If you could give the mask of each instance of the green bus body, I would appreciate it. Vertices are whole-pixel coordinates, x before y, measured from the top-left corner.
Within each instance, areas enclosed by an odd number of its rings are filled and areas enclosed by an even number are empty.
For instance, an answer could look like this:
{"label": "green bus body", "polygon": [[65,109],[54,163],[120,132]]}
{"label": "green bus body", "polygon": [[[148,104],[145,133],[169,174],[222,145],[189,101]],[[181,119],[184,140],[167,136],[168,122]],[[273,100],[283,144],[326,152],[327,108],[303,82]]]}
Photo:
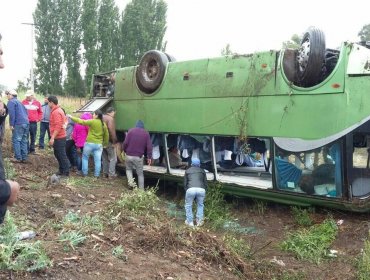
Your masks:
{"label": "green bus body", "polygon": [[[271,140],[269,150],[271,165],[270,172],[272,188],[259,188],[252,185],[241,185],[237,183],[222,183],[224,192],[238,196],[251,197],[298,205],[319,205],[332,208],[346,209],[354,211],[370,211],[370,189],[364,186],[365,179],[361,179],[360,191],[352,192],[351,188],[356,176],[351,174],[354,163],[352,151],[356,145],[351,133],[362,125],[366,124],[370,117],[370,49],[353,43],[343,43],[338,53],[338,59],[331,73],[322,81],[310,87],[298,86],[288,79],[284,69],[284,51],[269,51],[245,55],[236,55],[217,58],[167,63],[161,85],[152,93],[146,93],[139,89],[136,76],[137,66],[121,68],[115,71],[115,88],[113,105],[116,109],[116,130],[124,132],[135,126],[137,120],[143,120],[146,129],[152,133],[188,135],[227,136],[241,139],[257,137]],[[336,161],[339,166],[335,170],[336,196],[316,195],[282,189],[277,182],[276,165],[277,149],[275,143],[275,138],[288,139],[309,144],[328,139],[325,143],[339,141],[340,159]],[[146,170],[146,174],[163,179],[182,181],[182,177],[172,174],[168,167],[165,172],[159,173],[152,170]],[[334,146],[328,146],[319,156],[322,164],[323,155]],[[314,158],[314,148],[307,148]],[[339,179],[341,187],[339,191],[338,186]]]}

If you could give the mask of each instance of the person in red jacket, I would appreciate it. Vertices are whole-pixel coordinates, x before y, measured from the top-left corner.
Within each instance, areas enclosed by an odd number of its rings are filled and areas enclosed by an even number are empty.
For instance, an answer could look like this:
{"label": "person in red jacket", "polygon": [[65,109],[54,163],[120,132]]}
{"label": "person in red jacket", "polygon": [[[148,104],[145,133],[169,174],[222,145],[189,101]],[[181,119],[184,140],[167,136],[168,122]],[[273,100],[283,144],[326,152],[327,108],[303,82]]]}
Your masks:
{"label": "person in red jacket", "polygon": [[54,151],[55,158],[57,159],[59,166],[59,170],[55,175],[65,176],[69,176],[70,164],[66,154],[66,134],[67,118],[64,112],[58,104],[58,100],[56,96],[48,96],[48,104],[51,109],[49,124],[50,131],[51,137],[49,143],[49,145],[53,147]]}
{"label": "person in red jacket", "polygon": [[26,99],[22,101],[22,104],[26,107],[28,114],[29,124],[30,122],[29,129],[29,139],[30,137],[28,144],[28,153],[34,153],[35,151],[35,143],[37,131],[37,127],[38,121],[39,123],[42,118],[42,109],[41,104],[34,96],[34,94],[32,90],[28,90],[26,93]]}

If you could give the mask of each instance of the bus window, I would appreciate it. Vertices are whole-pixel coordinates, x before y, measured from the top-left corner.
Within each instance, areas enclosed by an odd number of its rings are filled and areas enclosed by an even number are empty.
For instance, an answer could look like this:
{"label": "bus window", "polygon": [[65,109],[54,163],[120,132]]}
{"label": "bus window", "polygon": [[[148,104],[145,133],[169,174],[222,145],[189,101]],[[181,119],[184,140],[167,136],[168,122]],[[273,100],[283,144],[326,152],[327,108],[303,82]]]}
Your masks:
{"label": "bus window", "polygon": [[332,143],[322,147],[311,151],[297,152],[291,152],[281,149],[277,146],[275,146],[275,169],[277,188],[281,190],[301,193],[305,193],[311,195],[317,195],[335,198],[336,197],[341,197],[342,193],[341,151],[340,150],[341,145],[338,143]]}
{"label": "bus window", "polygon": [[164,157],[165,159],[165,147],[163,139],[164,139],[164,134],[162,133],[154,133],[150,132],[150,136],[152,144],[153,149],[152,152],[152,163],[149,167],[149,165],[144,165],[144,170],[147,171],[155,173],[166,173],[166,168],[161,164],[163,160]]}
{"label": "bus window", "polygon": [[211,138],[212,137],[208,136],[177,134],[168,134],[166,138],[168,158],[164,158],[162,163],[164,167],[169,164],[171,174],[183,176],[185,174],[185,170],[190,166],[192,158],[198,158],[201,163],[201,167],[206,171],[208,179],[213,179],[213,173],[211,151]]}
{"label": "bus window", "polygon": [[358,197],[364,196],[368,196],[370,192],[370,168],[369,164],[370,160],[370,136],[362,133],[354,133],[353,138],[353,152],[352,157],[353,163],[352,174],[353,178],[352,183],[352,195]]}
{"label": "bus window", "polygon": [[240,140],[236,137],[215,136],[215,160],[217,169],[218,181],[225,183],[234,183],[240,185],[266,189],[272,188],[272,176],[269,170],[269,155],[270,141],[266,138],[251,137],[246,140]]}

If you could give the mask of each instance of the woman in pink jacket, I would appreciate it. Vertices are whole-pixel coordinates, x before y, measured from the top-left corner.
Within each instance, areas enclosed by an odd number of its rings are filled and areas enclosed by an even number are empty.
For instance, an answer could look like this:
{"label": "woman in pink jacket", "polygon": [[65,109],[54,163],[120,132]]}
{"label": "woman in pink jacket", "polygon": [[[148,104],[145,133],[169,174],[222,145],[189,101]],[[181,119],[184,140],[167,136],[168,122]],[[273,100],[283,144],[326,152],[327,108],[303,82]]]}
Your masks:
{"label": "woman in pink jacket", "polygon": [[[77,160],[77,167],[80,172],[82,168],[82,153],[84,144],[85,144],[89,129],[89,127],[81,124],[75,123],[72,135],[72,139],[74,140],[78,155]],[[91,113],[87,112],[81,114],[80,119],[87,120],[91,119],[93,118]]]}

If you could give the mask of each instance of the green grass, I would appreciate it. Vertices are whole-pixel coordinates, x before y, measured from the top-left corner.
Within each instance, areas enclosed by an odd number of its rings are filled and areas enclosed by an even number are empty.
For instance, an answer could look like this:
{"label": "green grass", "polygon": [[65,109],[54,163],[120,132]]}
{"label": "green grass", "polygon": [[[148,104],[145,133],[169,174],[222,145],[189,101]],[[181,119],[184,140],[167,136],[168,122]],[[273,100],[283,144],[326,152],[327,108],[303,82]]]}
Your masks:
{"label": "green grass", "polygon": [[318,264],[328,255],[328,250],[332,243],[335,239],[338,231],[337,225],[333,219],[327,219],[322,224],[314,225],[307,229],[306,228],[293,232],[289,233],[286,240],[281,243],[281,248],[286,251],[294,253],[297,258],[301,260],[307,260],[314,263]]}
{"label": "green grass", "polygon": [[11,215],[7,212],[5,223],[0,228],[0,269],[4,270],[23,271],[33,271],[42,270],[48,267],[52,266],[52,262],[46,254],[40,241],[32,242],[18,240],[18,230]]}
{"label": "green grass", "polygon": [[242,238],[238,238],[233,235],[228,234],[224,236],[223,241],[226,247],[232,252],[242,258],[246,260],[250,258],[251,256],[251,248],[249,244],[244,240]]}
{"label": "green grass", "polygon": [[204,201],[205,206],[204,210],[207,223],[211,228],[218,229],[222,228],[226,222],[232,219],[229,205],[228,205],[224,199],[224,195],[221,191],[221,186],[220,182],[215,184],[210,184],[208,188],[207,187],[205,202]]}
{"label": "green grass", "polygon": [[298,207],[293,206],[292,208],[291,206],[291,212],[293,216],[295,222],[300,226],[305,226],[303,227],[311,226],[313,222],[310,216],[310,211],[309,209],[305,209]]}
{"label": "green grass", "polygon": [[366,240],[364,244],[364,248],[357,260],[357,279],[360,280],[365,280],[370,279],[370,241],[368,240]]}
{"label": "green grass", "polygon": [[123,247],[121,246],[123,245],[121,245],[114,247],[112,250],[112,255],[119,259],[126,261],[127,261],[127,254],[126,256],[125,251]]}

